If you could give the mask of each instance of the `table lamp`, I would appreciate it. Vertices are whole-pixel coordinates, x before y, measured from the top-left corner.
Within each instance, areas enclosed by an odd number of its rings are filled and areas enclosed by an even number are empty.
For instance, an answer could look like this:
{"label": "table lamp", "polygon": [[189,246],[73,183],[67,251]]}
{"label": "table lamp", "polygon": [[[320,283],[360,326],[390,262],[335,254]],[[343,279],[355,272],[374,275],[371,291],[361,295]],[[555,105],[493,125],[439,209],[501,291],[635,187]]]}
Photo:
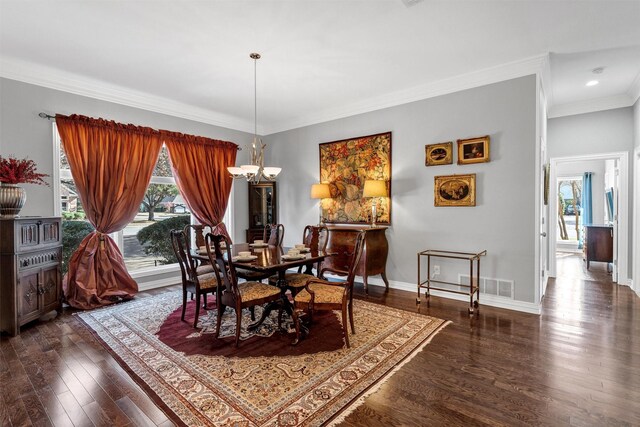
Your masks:
{"label": "table lamp", "polygon": [[322,209],[322,199],[331,198],[331,196],[329,184],[323,183],[319,183],[317,184],[313,184],[311,188],[310,197],[313,199],[320,199],[319,205],[320,209],[319,218],[319,225],[323,224]]}
{"label": "table lamp", "polygon": [[368,198],[374,198],[372,201],[372,221],[371,226],[374,227],[376,226],[377,211],[377,201],[375,198],[382,197],[387,197],[387,190],[386,181],[382,180],[366,180],[364,186],[363,193],[363,197]]}

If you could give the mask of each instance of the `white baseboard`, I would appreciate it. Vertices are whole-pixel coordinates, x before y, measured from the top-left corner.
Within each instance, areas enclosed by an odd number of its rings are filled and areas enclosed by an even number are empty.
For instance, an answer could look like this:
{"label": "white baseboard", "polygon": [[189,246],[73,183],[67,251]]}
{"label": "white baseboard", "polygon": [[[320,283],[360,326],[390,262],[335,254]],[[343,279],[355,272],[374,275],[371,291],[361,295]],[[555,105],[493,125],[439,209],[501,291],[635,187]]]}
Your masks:
{"label": "white baseboard", "polygon": [[629,279],[627,280],[627,284],[640,298],[640,281],[637,285],[635,284],[633,279]]}
{"label": "white baseboard", "polygon": [[[509,299],[481,293],[480,297],[481,305],[489,306],[511,310],[535,314],[541,314],[541,305],[533,303]],[[389,280],[389,284],[390,288],[411,292],[417,294],[417,285],[412,283]],[[431,291],[433,296],[469,302],[468,296],[446,292],[438,291]],[[371,285],[384,287],[385,285],[381,278],[375,277],[368,279],[368,284]],[[362,278],[358,276],[357,281],[362,282]],[[331,277],[340,278],[337,276],[333,276],[327,275],[327,277]],[[422,290],[421,295],[423,296]]]}

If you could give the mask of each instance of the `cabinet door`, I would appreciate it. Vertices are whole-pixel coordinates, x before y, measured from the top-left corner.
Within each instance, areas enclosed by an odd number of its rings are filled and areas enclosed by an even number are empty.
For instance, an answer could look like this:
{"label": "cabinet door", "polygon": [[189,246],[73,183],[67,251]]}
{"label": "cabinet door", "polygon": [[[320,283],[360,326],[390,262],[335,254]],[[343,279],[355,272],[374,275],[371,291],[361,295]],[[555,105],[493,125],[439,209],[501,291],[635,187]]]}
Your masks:
{"label": "cabinet door", "polygon": [[39,297],[38,293],[39,287],[40,270],[32,270],[26,272],[20,273],[18,277],[17,295],[18,301],[18,313],[19,323],[23,324],[28,321],[37,318],[39,314],[39,310],[38,301]]}
{"label": "cabinet door", "polygon": [[16,236],[18,245],[17,246],[18,252],[21,252],[36,247],[40,244],[39,223],[41,221],[35,220],[30,220],[26,221],[20,221],[16,222],[17,231]]}
{"label": "cabinet door", "polygon": [[44,313],[59,307],[60,295],[60,271],[57,265],[43,269],[42,274],[42,281],[40,289],[42,299],[41,304],[43,314]]}
{"label": "cabinet door", "polygon": [[40,244],[47,245],[56,244],[60,243],[61,238],[60,229],[60,220],[56,218],[51,219],[46,219],[41,221],[40,228]]}

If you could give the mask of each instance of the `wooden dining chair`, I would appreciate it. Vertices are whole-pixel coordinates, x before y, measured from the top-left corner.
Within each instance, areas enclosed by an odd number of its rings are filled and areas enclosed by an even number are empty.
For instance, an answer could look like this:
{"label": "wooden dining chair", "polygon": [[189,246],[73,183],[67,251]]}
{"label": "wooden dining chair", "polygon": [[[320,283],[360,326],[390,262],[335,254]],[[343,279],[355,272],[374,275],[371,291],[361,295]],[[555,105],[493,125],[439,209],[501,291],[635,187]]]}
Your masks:
{"label": "wooden dining chair", "polygon": [[308,279],[303,289],[298,292],[294,299],[293,319],[296,332],[296,337],[293,344],[299,343],[301,332],[301,317],[307,312],[311,322],[314,311],[325,310],[342,310],[342,324],[346,346],[350,347],[348,333],[347,316],[348,316],[352,334],[356,334],[353,318],[353,286],[357,268],[363,249],[365,237],[365,231],[360,231],[356,238],[354,249],[350,261],[348,272],[329,269],[324,270],[347,276],[345,281],[337,282],[326,281],[315,277]]}
{"label": "wooden dining chair", "polygon": [[[188,224],[183,229],[186,239],[186,246],[188,250],[194,250],[205,246],[204,237],[206,233],[211,232],[211,227],[200,224]],[[198,274],[202,274],[213,273],[213,268],[211,264],[199,262],[196,261],[196,270]]]}
{"label": "wooden dining chair", "polygon": [[212,267],[211,272],[198,274],[195,260],[192,257],[187,245],[187,238],[184,230],[172,230],[170,234],[172,246],[180,267],[182,280],[183,303],[182,308],[181,320],[185,321],[187,298],[188,292],[195,296],[196,304],[194,323],[193,326],[197,327],[200,309],[201,296],[204,296],[204,306],[207,307],[207,294],[212,294],[216,291],[219,281]]}
{"label": "wooden dining chair", "polygon": [[[239,346],[242,317],[242,309],[249,308],[280,299],[280,288],[254,281],[238,283],[231,250],[231,243],[226,236],[208,233],[205,237],[205,244],[209,258],[212,264],[216,266],[215,273],[222,286],[218,286],[216,291],[217,315],[215,338],[219,336],[222,316],[227,306],[235,309],[236,316],[235,347]],[[226,249],[221,249],[222,242],[226,242]]]}
{"label": "wooden dining chair", "polygon": [[[280,224],[270,224],[265,226],[263,233],[263,242],[270,245],[281,246],[284,236],[284,225]],[[248,281],[256,281],[261,282],[264,280],[269,278],[271,274],[270,272],[261,272],[238,268],[236,271],[237,277],[241,278]]]}
{"label": "wooden dining chair", "polygon": [[[328,230],[326,226],[321,226],[307,225],[303,232],[303,240],[302,240],[306,247],[310,248],[312,252],[325,252],[328,240]],[[315,277],[314,275],[302,273],[302,268],[308,266],[300,266],[297,273],[285,273],[285,279],[288,287],[294,296],[303,288],[308,280]],[[279,277],[276,275],[269,277],[269,284],[276,285]],[[318,262],[315,267],[318,277],[320,273],[322,262]]]}
{"label": "wooden dining chair", "polygon": [[265,226],[263,234],[263,241],[271,245],[277,246],[281,246],[284,238],[285,229],[283,224],[269,224]]}

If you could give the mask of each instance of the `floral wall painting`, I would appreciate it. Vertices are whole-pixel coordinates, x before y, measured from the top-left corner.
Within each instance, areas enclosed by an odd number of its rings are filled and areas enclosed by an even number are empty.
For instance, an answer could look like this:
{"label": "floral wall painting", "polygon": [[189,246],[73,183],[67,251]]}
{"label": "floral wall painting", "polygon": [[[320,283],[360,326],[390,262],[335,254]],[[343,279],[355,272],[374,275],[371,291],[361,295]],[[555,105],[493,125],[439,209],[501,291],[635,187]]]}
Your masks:
{"label": "floral wall painting", "polygon": [[432,166],[441,165],[452,164],[453,154],[452,156],[453,147],[452,149],[453,142],[445,142],[443,143],[433,144],[429,145],[425,145],[425,166]]}
{"label": "floral wall painting", "polygon": [[438,207],[449,206],[476,206],[476,174],[467,174],[464,175],[435,176],[434,189],[434,206]]}
{"label": "floral wall painting", "polygon": [[362,224],[371,222],[371,200],[362,197],[365,180],[385,180],[388,184],[388,197],[382,197],[377,199],[377,224],[390,225],[391,213],[391,132],[376,134],[319,144],[320,170],[320,182],[330,184],[332,198],[323,200],[322,209],[322,216],[327,223],[335,223]]}
{"label": "floral wall painting", "polygon": [[482,137],[467,139],[457,140],[458,150],[458,164],[460,165],[478,163],[489,162],[489,150],[490,138],[488,135]]}

